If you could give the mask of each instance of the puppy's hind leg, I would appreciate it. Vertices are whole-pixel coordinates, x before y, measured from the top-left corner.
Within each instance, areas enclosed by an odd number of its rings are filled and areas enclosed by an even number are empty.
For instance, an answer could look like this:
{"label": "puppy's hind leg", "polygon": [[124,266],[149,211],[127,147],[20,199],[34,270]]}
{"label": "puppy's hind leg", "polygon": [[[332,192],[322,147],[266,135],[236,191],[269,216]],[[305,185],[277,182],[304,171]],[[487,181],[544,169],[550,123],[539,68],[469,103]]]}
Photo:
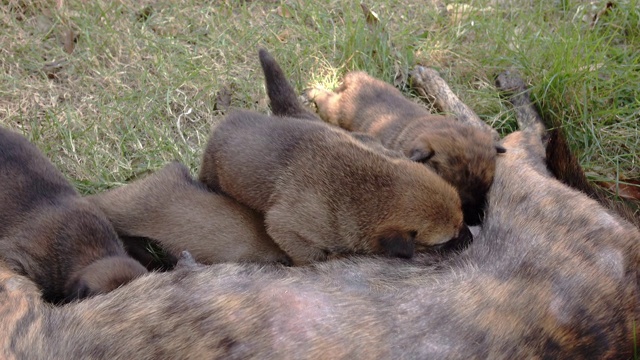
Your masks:
{"label": "puppy's hind leg", "polygon": [[284,73],[279,65],[266,49],[259,49],[259,56],[260,62],[264,73],[267,92],[270,102],[272,111],[274,115],[284,117],[286,116],[296,118],[314,120],[320,120],[317,116],[305,108],[298,99],[295,91],[286,78]]}
{"label": "puppy's hind leg", "polygon": [[275,205],[265,215],[265,223],[268,234],[281,249],[288,255],[292,262],[292,265],[297,266],[306,265],[316,261],[323,261],[327,259],[329,252],[317,247],[317,245],[302,236],[297,232],[291,229],[291,218],[286,214],[291,213],[291,209],[284,209],[284,207]]}
{"label": "puppy's hind leg", "polygon": [[306,90],[303,95],[309,102],[315,104],[317,112],[321,119],[330,124],[335,125],[339,125],[341,116],[341,104],[340,102],[341,94],[332,91],[319,88],[311,88]]}

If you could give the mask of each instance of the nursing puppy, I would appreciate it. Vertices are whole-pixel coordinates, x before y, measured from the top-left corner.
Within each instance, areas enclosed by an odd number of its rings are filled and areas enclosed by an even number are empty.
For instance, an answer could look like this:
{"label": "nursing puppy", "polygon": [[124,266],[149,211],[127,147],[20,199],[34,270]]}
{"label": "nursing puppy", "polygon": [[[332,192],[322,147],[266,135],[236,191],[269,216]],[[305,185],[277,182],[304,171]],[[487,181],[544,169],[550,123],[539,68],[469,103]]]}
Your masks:
{"label": "nursing puppy", "polygon": [[[323,122],[318,115],[310,111],[299,102],[294,89],[288,81],[282,69],[273,57],[264,49],[259,49],[259,59],[265,78],[265,83],[268,96],[270,100],[270,105],[273,115],[283,117],[288,117],[311,120]],[[378,139],[368,134],[361,132],[351,132],[351,135],[360,142],[379,152],[391,157],[401,158],[405,156],[400,152],[384,147]]]}
{"label": "nursing puppy", "polygon": [[183,250],[188,250],[198,262],[206,264],[241,261],[290,263],[290,258],[267,236],[262,218],[259,214],[228,197],[211,192],[205,185],[193,179],[184,165],[174,162],[162,169],[142,179],[123,186],[88,198],[102,210],[113,225],[119,235],[127,237],[129,243],[136,241],[145,244],[139,237],[151,239],[176,258]]}
{"label": "nursing puppy", "polygon": [[318,113],[322,119],[331,124],[339,126],[347,130],[367,133],[380,140],[382,144],[390,149],[399,151],[412,160],[429,166],[457,189],[461,198],[465,222],[473,226],[480,222],[486,199],[486,194],[494,178],[496,154],[504,152],[504,148],[494,143],[491,134],[480,129],[460,123],[455,118],[431,114],[423,107],[405,98],[400,91],[391,85],[370,76],[363,72],[351,72],[346,75],[341,86],[334,92],[318,89],[309,89],[305,95],[316,104]]}
{"label": "nursing puppy", "polygon": [[[248,206],[264,214],[268,233],[293,260],[296,265],[326,259],[329,254],[360,253],[372,253],[409,258],[418,250],[422,250],[432,245],[440,245],[461,235],[467,237],[467,229],[463,225],[459,197],[453,188],[433,172],[421,165],[405,159],[386,156],[357,140],[347,133],[317,121],[281,116],[267,116],[247,111],[236,111],[225,118],[213,131],[205,150],[199,178],[212,189],[222,191]],[[285,98],[291,103],[297,100],[287,92],[270,99],[273,108],[277,108]]]}
{"label": "nursing puppy", "polygon": [[110,291],[138,276],[145,274],[146,270],[137,262],[127,256],[116,233],[100,210],[78,195],[73,187],[37,148],[22,136],[0,127],[0,210],[0,256],[13,270],[30,278],[40,286],[44,299],[54,303],[76,299]]}
{"label": "nursing puppy", "polygon": [[404,159],[390,158],[360,143],[348,134],[321,123],[292,118],[271,117],[247,111],[238,111],[229,115],[214,130],[205,150],[199,179],[212,188],[222,191],[248,206],[264,214],[268,233],[293,260],[298,265],[325,258],[331,253],[377,253],[410,258],[415,251],[431,245],[442,244],[456,237],[463,228],[459,197],[451,186],[423,166]]}

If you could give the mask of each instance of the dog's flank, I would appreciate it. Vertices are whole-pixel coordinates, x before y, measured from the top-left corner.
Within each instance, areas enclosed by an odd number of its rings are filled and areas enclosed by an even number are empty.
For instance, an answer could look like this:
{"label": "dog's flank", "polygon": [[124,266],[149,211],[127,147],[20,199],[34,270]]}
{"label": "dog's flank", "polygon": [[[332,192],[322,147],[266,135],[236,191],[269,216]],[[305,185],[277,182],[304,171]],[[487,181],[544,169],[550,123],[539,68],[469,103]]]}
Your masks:
{"label": "dog's flank", "polygon": [[37,148],[22,136],[4,128],[0,128],[0,233],[0,257],[17,272],[27,276],[39,285],[46,300],[55,303],[71,300],[109,291],[147,272],[141,265],[127,256],[114,230],[102,212],[77,194],[74,188]]}
{"label": "dog's flank", "polygon": [[114,226],[119,235],[126,237],[128,247],[147,265],[154,262],[153,259],[144,259],[144,248],[133,243],[138,240],[142,246],[146,241],[137,238],[151,239],[170,254],[174,260],[184,249],[190,251],[197,261],[206,264],[243,261],[290,263],[290,259],[273,241],[266,233],[262,217],[254,211],[226,196],[214,193],[203,184],[193,179],[184,165],[174,162],[142,179],[109,191],[88,198],[101,208]]}
{"label": "dog's flank", "polygon": [[363,132],[375,137],[387,148],[401,152],[407,157],[414,161],[420,162],[432,168],[459,191],[466,222],[473,225],[480,222],[486,198],[486,194],[493,180],[496,155],[505,150],[495,143],[490,132],[480,128],[463,124],[450,117],[430,114],[425,108],[405,98],[395,87],[361,72],[351,72],[346,75],[341,86],[334,92],[311,88],[306,94],[316,105],[320,117],[327,122],[350,131]]}

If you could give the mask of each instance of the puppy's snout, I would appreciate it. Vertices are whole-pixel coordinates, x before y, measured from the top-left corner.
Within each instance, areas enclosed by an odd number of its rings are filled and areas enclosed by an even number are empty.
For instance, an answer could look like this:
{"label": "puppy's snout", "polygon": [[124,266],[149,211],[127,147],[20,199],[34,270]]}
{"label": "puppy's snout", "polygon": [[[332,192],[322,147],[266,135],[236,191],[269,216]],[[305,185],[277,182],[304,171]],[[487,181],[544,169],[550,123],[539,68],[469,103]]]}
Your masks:
{"label": "puppy's snout", "polygon": [[464,223],[459,231],[457,236],[446,244],[450,244],[449,250],[460,251],[464,249],[470,245],[473,240],[473,236],[471,231],[467,225]]}
{"label": "puppy's snout", "polygon": [[472,233],[467,225],[463,224],[459,230],[457,235],[450,240],[436,248],[437,252],[449,252],[453,251],[455,252],[459,252],[463,250],[470,245],[473,240],[473,236]]}
{"label": "puppy's snout", "polygon": [[278,263],[284,266],[288,267],[292,267],[294,264],[293,265],[293,261],[287,254],[276,261]]}

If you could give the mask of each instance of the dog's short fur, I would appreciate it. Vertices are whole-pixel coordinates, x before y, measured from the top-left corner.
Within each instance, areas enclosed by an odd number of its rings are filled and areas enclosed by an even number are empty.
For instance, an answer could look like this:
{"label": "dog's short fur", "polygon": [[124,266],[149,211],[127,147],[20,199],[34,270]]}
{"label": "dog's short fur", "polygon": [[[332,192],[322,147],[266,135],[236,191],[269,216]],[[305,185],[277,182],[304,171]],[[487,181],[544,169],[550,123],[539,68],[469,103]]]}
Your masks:
{"label": "dog's short fur", "polygon": [[259,53],[274,116],[270,117],[245,111],[233,113],[215,128],[204,153],[199,179],[211,187],[227,193],[252,208],[264,213],[268,233],[292,258],[296,265],[326,258],[328,254],[354,253],[384,253],[392,256],[411,257],[416,248],[442,244],[450,240],[466,239],[471,235],[463,224],[459,198],[454,189],[433,172],[406,159],[387,156],[343,131],[314,120],[316,116],[303,108],[275,60],[263,49]]}
{"label": "dog's short fur", "polygon": [[346,75],[341,86],[334,92],[318,89],[309,89],[305,95],[316,104],[318,113],[322,119],[331,124],[339,126],[347,130],[368,133],[381,141],[384,146],[401,152],[412,160],[423,163],[432,168],[440,175],[458,189],[462,202],[465,220],[471,226],[480,222],[486,200],[486,194],[493,180],[496,154],[504,152],[504,148],[494,143],[491,134],[478,128],[463,124],[450,117],[430,114],[425,108],[407,99],[393,86],[370,76],[363,72],[351,72]]}
{"label": "dog's short fur", "polygon": [[129,242],[135,241],[131,237],[150,238],[176,258],[184,249],[190,251],[197,261],[206,264],[243,261],[290,263],[290,259],[273,241],[266,233],[262,217],[254,211],[226,196],[211,192],[205,185],[193,179],[184,165],[174,162],[162,169],[142,179],[109,191],[88,198],[100,207],[114,226],[119,235],[126,236]]}
{"label": "dog's short fur", "polygon": [[37,148],[22,136],[4,128],[0,129],[0,257],[16,271],[29,277],[41,287],[46,300],[56,303],[110,291],[134,278],[147,272],[138,262],[127,256],[116,233],[100,210],[78,195],[73,187]]}
{"label": "dog's short fur", "polygon": [[638,230],[588,198],[553,179],[544,167],[544,149],[535,134],[515,133],[504,140],[509,153],[498,160],[495,183],[490,191],[486,219],[479,237],[456,258],[439,259],[420,254],[411,262],[373,257],[342,259],[299,269],[241,264],[225,264],[203,267],[188,265],[169,273],[151,274],[109,294],[60,308],[44,307],[30,282],[0,266],[0,357],[11,358],[46,359],[57,358],[209,358],[254,359],[276,358],[387,359],[503,358],[624,359],[633,357],[634,340],[640,315],[639,293],[640,237]]}
{"label": "dog's short fur", "polygon": [[341,130],[331,128],[322,123],[292,118],[268,116],[246,111],[238,111],[229,115],[215,128],[204,153],[199,179],[214,189],[218,189],[265,215],[267,231],[280,247],[291,256],[295,265],[323,259],[330,253],[385,253],[393,256],[412,257],[415,247],[442,244],[457,236],[463,228],[459,197],[449,184],[423,166],[404,159],[391,158],[372,150]]}
{"label": "dog's short fur", "polygon": [[54,308],[43,305],[32,282],[0,266],[0,357],[37,359],[66,358],[227,358],[232,359],[299,358],[452,359],[485,358],[632,359],[640,316],[640,232],[589,197],[556,181],[546,169],[540,134],[528,129],[510,135],[503,141],[509,152],[497,159],[495,181],[490,190],[486,218],[478,238],[458,256],[444,259],[421,253],[411,261],[374,257],[353,257],[300,268],[287,268],[246,264],[225,264],[203,267],[188,265],[173,272],[146,276],[108,294],[67,306]]}

